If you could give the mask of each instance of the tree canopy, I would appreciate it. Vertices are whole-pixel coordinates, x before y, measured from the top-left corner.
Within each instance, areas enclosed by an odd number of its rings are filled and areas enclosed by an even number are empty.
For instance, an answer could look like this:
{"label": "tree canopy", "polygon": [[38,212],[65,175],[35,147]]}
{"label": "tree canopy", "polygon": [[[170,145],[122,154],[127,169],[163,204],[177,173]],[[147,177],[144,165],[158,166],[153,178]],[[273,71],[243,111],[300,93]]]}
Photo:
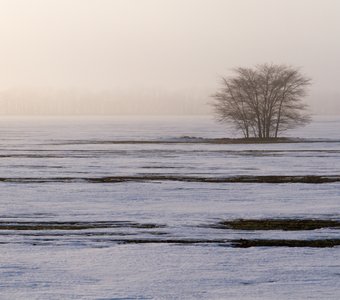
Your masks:
{"label": "tree canopy", "polygon": [[252,68],[244,68],[240,67],[233,70],[234,75],[229,77],[222,77],[222,86],[213,96],[215,113],[219,121],[224,122],[232,123],[236,129],[241,131],[245,138],[255,137],[256,138],[277,138],[279,133],[285,130],[290,129],[307,124],[310,120],[310,116],[306,111],[307,106],[302,101],[303,97],[306,96],[306,90],[312,81],[308,78],[300,73],[299,69],[291,66],[270,64],[262,64]]}

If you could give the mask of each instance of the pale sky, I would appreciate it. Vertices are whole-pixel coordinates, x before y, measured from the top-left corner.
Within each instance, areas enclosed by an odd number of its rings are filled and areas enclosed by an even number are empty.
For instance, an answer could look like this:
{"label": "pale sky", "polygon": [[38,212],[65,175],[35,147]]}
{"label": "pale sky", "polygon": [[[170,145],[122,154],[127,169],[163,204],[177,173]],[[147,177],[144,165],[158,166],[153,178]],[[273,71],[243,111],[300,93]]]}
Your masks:
{"label": "pale sky", "polygon": [[[88,91],[94,95],[91,99],[84,99],[84,103],[99,100],[103,92],[115,95],[124,94],[125,102],[134,105],[134,101],[141,102],[153,95],[158,103],[162,114],[162,102],[170,100],[160,96],[169,92],[175,98],[186,97],[186,113],[207,112],[206,103],[209,99],[209,94],[217,88],[218,76],[229,74],[231,68],[239,66],[252,66],[263,62],[283,63],[301,67],[303,72],[314,80],[309,99],[314,109],[329,107],[330,112],[340,112],[340,0],[334,0],[48,0],[0,0],[0,98],[17,99],[10,94],[16,93],[28,103],[34,103],[35,93],[46,95],[69,95],[65,91],[77,91],[79,98]],[[138,97],[139,92],[144,93],[144,97]]]}

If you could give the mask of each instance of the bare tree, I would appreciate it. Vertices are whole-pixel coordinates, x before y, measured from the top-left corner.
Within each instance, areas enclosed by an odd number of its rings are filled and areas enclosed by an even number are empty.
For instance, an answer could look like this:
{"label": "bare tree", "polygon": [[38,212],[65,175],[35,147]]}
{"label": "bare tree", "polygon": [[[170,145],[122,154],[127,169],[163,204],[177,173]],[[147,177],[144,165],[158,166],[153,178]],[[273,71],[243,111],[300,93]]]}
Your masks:
{"label": "bare tree", "polygon": [[236,129],[241,131],[245,138],[253,137],[260,138],[277,138],[279,133],[285,130],[290,129],[307,124],[310,120],[310,116],[306,112],[306,105],[301,101],[306,94],[306,88],[310,85],[311,80],[300,73],[298,69],[290,66],[269,64],[262,64],[252,68],[238,68],[234,69],[234,76],[227,78],[222,78],[222,86],[218,92],[213,95],[214,103],[215,113],[219,121],[232,123]]}

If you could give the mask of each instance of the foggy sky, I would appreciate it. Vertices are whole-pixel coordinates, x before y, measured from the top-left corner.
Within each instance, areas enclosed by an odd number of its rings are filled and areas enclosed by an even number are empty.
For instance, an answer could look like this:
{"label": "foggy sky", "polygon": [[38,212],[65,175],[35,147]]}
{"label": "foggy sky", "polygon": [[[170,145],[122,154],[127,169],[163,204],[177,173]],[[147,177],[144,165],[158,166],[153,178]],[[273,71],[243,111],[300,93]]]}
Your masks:
{"label": "foggy sky", "polygon": [[[109,108],[110,113],[178,113],[208,113],[209,95],[217,88],[219,75],[229,75],[231,68],[239,66],[252,66],[263,62],[282,63],[302,67],[302,71],[313,79],[313,85],[308,99],[314,111],[319,110],[323,113],[340,113],[340,1],[336,0],[140,0],[0,0],[0,113],[13,113],[12,103],[18,106],[25,102],[26,110],[22,108],[22,113],[71,113],[75,100],[86,106],[98,101]],[[59,99],[67,108],[60,107],[55,112],[50,103]]]}

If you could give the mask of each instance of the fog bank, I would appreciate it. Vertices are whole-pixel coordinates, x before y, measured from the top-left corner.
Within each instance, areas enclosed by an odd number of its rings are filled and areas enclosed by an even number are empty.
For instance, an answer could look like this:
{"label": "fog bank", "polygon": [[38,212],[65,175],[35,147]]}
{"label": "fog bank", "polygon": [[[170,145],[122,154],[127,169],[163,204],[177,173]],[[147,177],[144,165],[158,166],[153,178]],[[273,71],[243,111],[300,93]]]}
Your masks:
{"label": "fog bank", "polygon": [[282,63],[301,67],[302,71],[314,80],[307,100],[311,105],[313,112],[324,114],[340,114],[340,87],[338,83],[340,76],[340,17],[340,0],[291,0],[283,1],[261,0],[42,0],[0,0],[0,114],[208,114],[211,109],[206,104],[218,85],[218,76],[230,74],[232,68],[238,66],[251,66],[265,62]]}

